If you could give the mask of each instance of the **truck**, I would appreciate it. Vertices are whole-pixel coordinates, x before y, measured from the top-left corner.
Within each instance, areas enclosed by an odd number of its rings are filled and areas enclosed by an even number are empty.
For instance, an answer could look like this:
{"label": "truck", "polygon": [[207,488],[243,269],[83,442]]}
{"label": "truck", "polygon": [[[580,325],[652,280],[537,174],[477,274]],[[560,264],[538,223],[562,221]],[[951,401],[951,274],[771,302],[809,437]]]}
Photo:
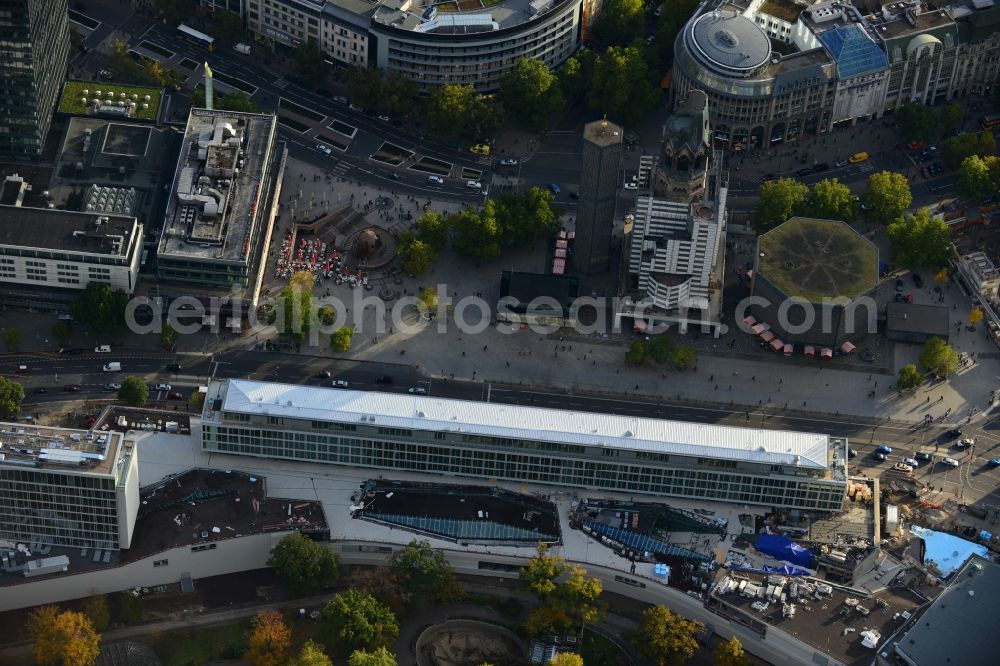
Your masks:
{"label": "truck", "polygon": [[237,43],[233,47],[235,51],[248,56],[251,52],[251,46],[247,44],[243,43]]}

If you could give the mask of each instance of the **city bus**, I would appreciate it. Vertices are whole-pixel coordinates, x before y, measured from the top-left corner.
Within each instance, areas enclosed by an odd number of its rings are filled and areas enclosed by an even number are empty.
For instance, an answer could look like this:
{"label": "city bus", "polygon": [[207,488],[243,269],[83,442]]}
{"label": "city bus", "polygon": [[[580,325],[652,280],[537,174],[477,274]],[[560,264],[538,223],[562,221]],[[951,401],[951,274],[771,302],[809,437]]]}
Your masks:
{"label": "city bus", "polygon": [[981,126],[985,129],[991,129],[995,127],[1000,126],[1000,114],[992,114],[984,116],[981,120]]}
{"label": "city bus", "polygon": [[183,40],[202,47],[209,51],[213,51],[214,38],[208,35],[193,29],[181,23],[177,28],[177,35]]}

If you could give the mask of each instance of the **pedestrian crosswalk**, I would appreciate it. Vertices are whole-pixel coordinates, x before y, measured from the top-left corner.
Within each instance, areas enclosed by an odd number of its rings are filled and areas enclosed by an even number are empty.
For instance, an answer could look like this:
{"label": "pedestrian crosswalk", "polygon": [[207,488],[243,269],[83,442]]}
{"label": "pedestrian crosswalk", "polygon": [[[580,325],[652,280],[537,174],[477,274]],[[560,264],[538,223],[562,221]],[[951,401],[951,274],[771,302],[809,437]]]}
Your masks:
{"label": "pedestrian crosswalk", "polygon": [[290,85],[289,82],[282,78],[278,78],[274,83],[274,86],[280,90],[284,90]]}

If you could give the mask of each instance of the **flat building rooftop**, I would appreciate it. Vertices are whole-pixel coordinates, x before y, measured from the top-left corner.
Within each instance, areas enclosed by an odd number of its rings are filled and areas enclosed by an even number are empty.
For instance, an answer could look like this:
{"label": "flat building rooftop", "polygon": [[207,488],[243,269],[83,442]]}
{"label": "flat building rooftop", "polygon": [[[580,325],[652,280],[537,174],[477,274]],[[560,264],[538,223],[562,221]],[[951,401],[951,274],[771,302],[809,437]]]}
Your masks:
{"label": "flat building rooftop", "polygon": [[137,231],[137,220],[132,217],[93,212],[82,212],[0,205],[0,246],[6,246],[86,253],[126,257],[133,242],[142,242],[134,238]]}
{"label": "flat building rooftop", "polygon": [[160,257],[172,257],[206,261],[248,262],[257,208],[264,205],[265,172],[270,166],[275,148],[276,120],[274,115],[197,109],[192,109],[189,116],[167,205],[158,253]]}
{"label": "flat building rooftop", "polygon": [[13,423],[0,423],[0,468],[43,468],[51,470],[113,477],[113,466],[122,445],[123,437],[121,433],[46,427]]}

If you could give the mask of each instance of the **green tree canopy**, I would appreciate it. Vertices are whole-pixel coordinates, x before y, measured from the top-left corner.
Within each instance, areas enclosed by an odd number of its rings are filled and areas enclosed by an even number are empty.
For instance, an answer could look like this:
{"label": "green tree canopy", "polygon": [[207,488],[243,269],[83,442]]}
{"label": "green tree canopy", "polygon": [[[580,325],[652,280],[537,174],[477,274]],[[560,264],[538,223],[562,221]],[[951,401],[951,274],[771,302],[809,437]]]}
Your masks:
{"label": "green tree canopy", "polygon": [[374,597],[352,588],[342,593],[336,594],[321,611],[321,618],[330,641],[351,649],[371,649],[387,645],[397,637],[399,628],[395,615]]}
{"label": "green tree canopy", "polygon": [[397,250],[403,269],[408,273],[414,275],[423,275],[433,266],[437,259],[437,254],[431,245],[418,237],[410,230],[401,233],[397,246]]}
{"label": "green tree canopy", "polygon": [[321,645],[311,640],[307,640],[303,645],[299,653],[289,661],[288,666],[333,666],[331,660],[325,653]]}
{"label": "green tree canopy", "polygon": [[[651,353],[650,345],[642,340],[636,340],[630,344],[626,352],[626,362],[630,365],[640,366]],[[657,347],[657,354],[653,357],[659,362],[659,358],[664,357],[663,347],[661,342]]]}
{"label": "green tree canopy", "polygon": [[606,46],[623,46],[629,44],[638,36],[643,34],[645,26],[645,5],[643,0],[605,0],[601,13],[593,25],[593,34],[596,40]]}
{"label": "green tree canopy", "polygon": [[177,331],[168,323],[163,323],[160,334],[160,341],[162,346],[167,349],[171,348],[176,341]]}
{"label": "green tree canopy", "polygon": [[588,49],[583,49],[567,59],[557,71],[563,95],[567,101],[575,103],[583,101],[587,96],[595,67],[596,59],[592,51]]}
{"label": "green tree canopy", "polygon": [[435,603],[446,603],[454,600],[461,594],[451,566],[441,551],[433,549],[429,541],[414,539],[404,548],[393,553],[389,558],[388,563],[398,582],[399,586],[404,593],[404,600],[413,608],[420,609],[425,599]]}
{"label": "green tree canopy", "polygon": [[417,219],[416,223],[417,227],[417,237],[421,240],[428,244],[436,251],[443,249],[447,243],[449,233],[450,225],[448,218],[440,213],[433,211],[427,211]]}
{"label": "green tree canopy", "polygon": [[307,271],[299,271],[292,275],[287,286],[280,293],[276,304],[280,307],[279,327],[282,333],[302,341],[317,319],[313,297],[313,288],[315,280],[313,274]]}
{"label": "green tree canopy", "polygon": [[118,391],[117,395],[118,399],[133,407],[141,407],[145,405],[148,399],[149,392],[147,384],[142,377],[133,375],[125,378],[121,383],[121,387]]}
{"label": "green tree canopy", "polygon": [[651,78],[659,78],[651,74],[640,49],[634,46],[608,48],[596,63],[592,77],[588,100],[589,105],[603,115],[625,126],[637,125],[661,99],[661,91],[651,82]]}
{"label": "green tree canopy", "polygon": [[692,347],[685,345],[677,345],[671,354],[671,360],[677,370],[686,370],[694,366],[697,359],[697,353]]}
{"label": "green tree canopy", "polygon": [[83,608],[83,612],[86,616],[95,630],[102,631],[106,629],[110,623],[110,612],[106,596],[101,594],[92,597],[86,601]]}
{"label": "green tree canopy", "polygon": [[6,420],[11,419],[20,414],[21,407],[25,396],[23,387],[18,383],[0,375],[0,417]]}
{"label": "green tree canopy", "polygon": [[326,78],[328,71],[328,66],[316,40],[310,39],[298,45],[293,58],[295,68],[299,75],[308,81],[311,85],[320,86]]}
{"label": "green tree canopy", "polygon": [[946,134],[958,130],[962,126],[964,119],[964,109],[958,104],[952,102],[942,107],[939,117],[939,123],[938,130]]}
{"label": "green tree canopy", "polygon": [[19,329],[12,326],[9,326],[4,329],[3,336],[4,345],[8,351],[16,351],[18,348],[22,339],[22,334]]}
{"label": "green tree canopy", "polygon": [[348,662],[348,666],[397,666],[397,661],[394,655],[388,651],[385,647],[380,647],[372,651],[356,650],[350,655]]}
{"label": "green tree canopy", "polygon": [[682,663],[693,656],[698,647],[696,637],[704,628],[701,623],[690,621],[662,606],[656,606],[645,610],[640,628],[637,635],[636,645],[640,652],[649,658],[658,666],[667,666],[677,663]]}
{"label": "green tree canopy", "polygon": [[280,540],[274,549],[268,563],[294,594],[303,596],[313,594],[337,576],[339,569],[339,560],[328,546],[315,542],[297,531]]}
{"label": "green tree canopy", "polygon": [[673,341],[669,336],[663,334],[653,337],[648,344],[642,341],[650,356],[658,363],[665,363],[670,360],[673,347]]}
{"label": "green tree canopy", "polygon": [[552,238],[561,228],[560,218],[563,212],[562,207],[553,203],[554,195],[548,190],[544,190],[538,187],[532,187],[526,192],[520,195],[505,193],[496,198],[496,216],[500,241],[504,246],[517,246],[526,245],[538,240]]}
{"label": "green tree canopy", "polygon": [[585,569],[577,565],[568,565],[563,557],[549,554],[544,544],[539,544],[536,553],[520,571],[520,578],[541,602],[541,606],[533,611],[526,620],[525,626],[530,636],[566,630],[579,630],[584,622],[595,622],[604,608],[601,601],[602,587],[599,580],[588,577]]}
{"label": "green tree canopy", "polygon": [[984,158],[977,155],[971,155],[962,160],[959,171],[958,189],[963,196],[980,199],[987,196],[998,188],[998,174],[1000,174],[1000,158],[991,155]]}
{"label": "green tree canopy", "polygon": [[941,142],[940,151],[941,158],[945,166],[951,169],[959,168],[964,159],[972,155],[983,157],[994,155],[996,151],[996,143],[995,138],[991,131],[985,131],[980,133],[971,132],[950,137]]}
{"label": "green tree canopy", "polygon": [[943,379],[956,372],[958,368],[959,359],[958,355],[946,341],[940,338],[932,338],[925,343],[924,348],[919,357],[920,364],[930,373],[939,379]]}
{"label": "green tree canopy", "polygon": [[336,352],[341,353],[345,353],[351,349],[354,332],[352,328],[341,326],[331,333],[331,348]]}
{"label": "green tree canopy", "polygon": [[382,90],[382,75],[376,67],[368,67],[357,65],[349,68],[344,75],[344,79],[351,104],[359,108],[366,110],[376,109]]}
{"label": "green tree canopy", "polygon": [[922,208],[912,214],[899,218],[888,227],[887,234],[891,244],[894,261],[900,266],[908,269],[929,268],[936,270],[945,265],[952,257],[954,253],[950,238],[950,229],[944,220],[933,217],[928,208]]}
{"label": "green tree canopy", "polygon": [[836,178],[822,180],[814,184],[810,189],[802,208],[802,213],[811,217],[849,222],[853,221],[857,214],[854,196],[848,187]]}
{"label": "green tree canopy", "polygon": [[[544,127],[552,113],[561,108],[565,102],[557,76],[549,70],[548,65],[538,59],[521,57],[513,68],[501,77],[500,86],[500,97],[506,111],[522,124],[532,129],[540,129]],[[637,2],[641,4],[641,0],[611,0],[620,1]]]}
{"label": "green tree canopy", "polygon": [[490,98],[477,92],[472,85],[459,85],[445,84],[435,89],[429,97],[426,110],[426,120],[429,128],[433,133],[445,136],[454,136],[478,141],[491,137],[500,126],[501,118]]}
{"label": "green tree canopy", "polygon": [[659,5],[660,13],[655,30],[655,42],[658,52],[660,67],[664,68],[673,61],[673,49],[677,35],[691,17],[701,0],[672,0]]}
{"label": "green tree canopy", "polygon": [[500,253],[500,232],[497,220],[497,203],[495,199],[490,199],[486,203],[481,214],[470,208],[465,208],[460,212],[450,216],[455,230],[455,235],[452,246],[456,254],[472,258],[481,262],[497,257]]}
{"label": "green tree canopy", "polygon": [[66,321],[59,321],[53,326],[52,335],[62,344],[66,344],[71,340],[73,333],[72,325]]}
{"label": "green tree canopy", "polygon": [[763,233],[777,226],[793,216],[806,200],[809,194],[809,187],[793,179],[785,178],[780,178],[776,180],[767,180],[762,183],[757,206],[754,215],[754,223],[758,233]]}
{"label": "green tree canopy", "polygon": [[938,126],[938,118],[934,111],[928,106],[911,102],[903,105],[896,113],[901,138],[905,140],[928,141],[934,134]]}
{"label": "green tree canopy", "polygon": [[909,364],[902,367],[898,374],[898,386],[900,390],[906,390],[920,386],[924,381],[924,376],[917,368],[914,364]]}
{"label": "green tree canopy", "polygon": [[70,311],[75,320],[91,327],[97,333],[117,333],[125,328],[125,314],[129,299],[128,295],[122,290],[112,290],[108,284],[90,281],[70,307]]}
{"label": "green tree canopy", "polygon": [[874,221],[884,224],[888,224],[898,218],[912,204],[912,196],[906,175],[887,171],[882,171],[870,175],[868,182],[868,190],[865,196],[865,201],[871,208],[869,214]]}

